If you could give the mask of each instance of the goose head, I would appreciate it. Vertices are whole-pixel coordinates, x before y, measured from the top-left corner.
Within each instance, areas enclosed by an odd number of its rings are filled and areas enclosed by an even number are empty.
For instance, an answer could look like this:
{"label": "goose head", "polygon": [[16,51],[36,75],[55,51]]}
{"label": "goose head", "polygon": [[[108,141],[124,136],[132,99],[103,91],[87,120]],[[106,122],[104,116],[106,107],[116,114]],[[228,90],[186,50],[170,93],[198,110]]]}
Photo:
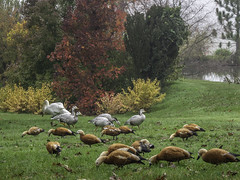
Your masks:
{"label": "goose head", "polygon": [[107,158],[107,156],[102,156],[98,157],[96,161],[95,160],[96,167],[99,167]]}
{"label": "goose head", "polygon": [[142,115],[144,111],[145,112],[147,112],[143,109],[140,109],[140,110],[139,114]]}
{"label": "goose head", "polygon": [[44,100],[43,105],[43,107],[48,106],[49,106],[49,101],[48,100]]}
{"label": "goose head", "polygon": [[197,160],[204,154],[208,151],[205,149],[200,149],[198,152],[198,156]]}
{"label": "goose head", "polygon": [[48,132],[48,136],[49,136],[56,130],[54,129],[50,129]]}
{"label": "goose head", "polygon": [[78,130],[76,133],[76,134],[85,135],[84,131],[82,130]]}
{"label": "goose head", "polygon": [[114,121],[118,124],[120,124],[120,121],[115,117],[112,118],[113,120]]}
{"label": "goose head", "polygon": [[82,114],[79,110],[76,114],[76,116],[78,116],[82,115]]}

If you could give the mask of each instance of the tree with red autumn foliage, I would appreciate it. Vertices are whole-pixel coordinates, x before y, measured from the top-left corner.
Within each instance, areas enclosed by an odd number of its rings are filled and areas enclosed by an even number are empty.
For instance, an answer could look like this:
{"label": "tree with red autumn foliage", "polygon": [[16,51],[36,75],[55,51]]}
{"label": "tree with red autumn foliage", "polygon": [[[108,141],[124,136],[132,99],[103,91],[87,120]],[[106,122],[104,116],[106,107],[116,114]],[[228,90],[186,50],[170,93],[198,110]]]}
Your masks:
{"label": "tree with red autumn foliage", "polygon": [[54,52],[49,56],[50,60],[54,62],[56,71],[53,83],[53,87],[58,96],[65,101],[68,105],[73,104],[77,105],[82,113],[87,115],[96,114],[96,103],[101,96],[105,93],[103,86],[110,79],[116,79],[123,70],[123,67],[116,67],[108,61],[108,52],[114,49],[122,49],[118,45],[123,43],[116,31],[117,26],[121,24],[117,18],[117,10],[114,3],[114,0],[76,0],[76,7],[68,12],[68,15],[64,21],[63,28],[65,34],[60,44],[57,45]]}

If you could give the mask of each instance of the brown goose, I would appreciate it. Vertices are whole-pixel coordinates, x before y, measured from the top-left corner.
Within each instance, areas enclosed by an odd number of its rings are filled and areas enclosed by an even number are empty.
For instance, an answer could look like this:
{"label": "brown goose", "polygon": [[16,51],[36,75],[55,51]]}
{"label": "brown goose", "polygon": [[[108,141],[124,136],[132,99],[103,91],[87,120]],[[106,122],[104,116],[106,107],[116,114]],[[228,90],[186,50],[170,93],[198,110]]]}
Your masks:
{"label": "brown goose", "polygon": [[55,129],[50,129],[48,132],[49,137],[51,134],[52,134],[56,136],[60,136],[63,137],[69,135],[74,135],[75,136],[74,132],[69,129],[63,127],[59,127]]}
{"label": "brown goose", "polygon": [[102,135],[100,136],[107,135],[112,136],[113,137],[113,141],[115,136],[117,140],[117,136],[120,135],[121,131],[119,128],[114,127],[110,126],[109,128],[104,128],[101,133]]}
{"label": "brown goose", "polygon": [[126,134],[132,133],[135,134],[133,129],[132,129],[127,126],[120,126],[119,128],[121,131],[121,133]]}
{"label": "brown goose", "polygon": [[139,153],[150,152],[151,152],[151,150],[149,150],[154,148],[154,145],[150,143],[147,139],[143,139],[141,140],[135,141],[131,146],[135,148]]}
{"label": "brown goose", "polygon": [[35,136],[41,133],[42,132],[44,132],[44,129],[37,127],[32,127],[27,131],[25,131],[22,133],[22,137],[26,135],[34,135]]}
{"label": "brown goose", "polygon": [[157,162],[162,160],[163,161],[174,162],[178,162],[182,160],[187,159],[194,158],[190,155],[193,154],[189,152],[184,149],[178,147],[172,146],[168,146],[161,150],[159,154],[152,156],[149,160],[150,165],[153,164],[157,163]]}
{"label": "brown goose", "polygon": [[186,124],[182,127],[185,128],[186,128],[190,130],[195,132],[196,131],[204,131],[205,133],[205,130],[198,125],[196,124],[190,123],[192,124]]}
{"label": "brown goose", "polygon": [[46,147],[47,151],[51,154],[56,154],[56,156],[59,156],[61,151],[60,143],[58,142],[48,142],[46,145]]}
{"label": "brown goose", "polygon": [[116,150],[106,156],[99,156],[96,161],[95,163],[98,168],[102,163],[108,164],[112,164],[119,167],[123,167],[123,166],[128,164],[135,163],[144,164],[139,157],[129,152],[121,150]]}
{"label": "brown goose", "polygon": [[123,144],[119,143],[115,143],[113,144],[108,147],[108,152],[107,150],[108,154],[109,154],[114,151],[118,149],[124,148],[128,149],[128,151],[136,155],[138,155],[138,153],[136,149],[130,146]]}
{"label": "brown goose", "polygon": [[240,160],[236,157],[239,156],[240,156],[240,154],[237,154],[231,153],[223,149],[215,148],[208,150],[204,149],[200,149],[198,153],[198,156],[197,161],[201,156],[204,162],[205,160],[205,162],[218,165],[219,164],[231,162],[240,162]]}
{"label": "brown goose", "polygon": [[169,139],[171,140],[175,137],[179,137],[183,139],[184,142],[184,137],[187,141],[188,138],[194,135],[197,136],[197,133],[186,128],[182,128],[180,129],[179,129],[174,133],[171,135]]}
{"label": "brown goose", "polygon": [[79,131],[78,129],[77,134],[80,134],[80,140],[84,143],[90,146],[90,148],[92,144],[103,143],[105,143],[105,141],[92,134],[85,134],[84,131],[80,130]]}

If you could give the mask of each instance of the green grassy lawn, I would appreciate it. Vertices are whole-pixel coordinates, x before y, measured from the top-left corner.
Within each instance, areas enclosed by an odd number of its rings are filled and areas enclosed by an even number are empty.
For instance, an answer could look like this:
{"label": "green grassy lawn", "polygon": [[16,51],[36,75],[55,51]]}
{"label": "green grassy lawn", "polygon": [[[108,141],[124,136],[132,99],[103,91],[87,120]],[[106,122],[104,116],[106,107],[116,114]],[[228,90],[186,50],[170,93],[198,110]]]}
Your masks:
{"label": "green grassy lawn", "polygon": [[[207,149],[218,147],[223,144],[223,149],[240,154],[240,85],[196,80],[178,80],[166,89],[167,96],[163,102],[154,106],[151,111],[145,113],[146,119],[139,129],[135,126],[136,134],[126,135],[119,135],[117,140],[113,141],[111,137],[107,136],[102,137],[111,140],[105,144],[100,144],[89,146],[80,142],[79,135],[62,138],[52,135],[48,137],[47,132],[50,128],[50,116],[44,116],[27,114],[5,113],[0,113],[0,179],[104,179],[108,179],[115,173],[121,179],[137,179],[159,179],[165,172],[168,180],[188,179],[215,179],[240,179],[240,163],[229,163],[216,166],[211,164],[205,163],[202,159],[196,160],[198,150],[203,147]],[[145,165],[137,164],[131,164],[119,169],[112,165],[103,164],[97,169],[94,162],[101,152],[107,149],[110,144],[117,142],[130,145],[135,141],[143,138],[147,139],[156,147],[149,153],[145,153],[143,157],[148,158],[160,152],[162,148],[172,145],[180,147],[192,152],[195,159],[184,160],[171,166],[166,162],[160,162],[156,165],[149,166],[146,160]],[[186,123],[194,123],[198,124],[206,130],[206,132],[199,132],[197,137],[191,137],[186,142],[179,138],[169,141],[169,136]],[[100,137],[100,128],[95,132],[95,127],[87,122],[94,117],[81,116],[73,131],[81,129],[86,133],[92,133]],[[45,147],[47,140],[58,141],[62,147],[62,152],[60,157],[51,156],[47,151]],[[29,136],[21,137],[22,132],[30,128],[32,126],[37,126],[46,130],[38,136]],[[116,116],[122,124],[134,113],[128,113]],[[59,164],[66,165],[73,171],[68,171]]]}

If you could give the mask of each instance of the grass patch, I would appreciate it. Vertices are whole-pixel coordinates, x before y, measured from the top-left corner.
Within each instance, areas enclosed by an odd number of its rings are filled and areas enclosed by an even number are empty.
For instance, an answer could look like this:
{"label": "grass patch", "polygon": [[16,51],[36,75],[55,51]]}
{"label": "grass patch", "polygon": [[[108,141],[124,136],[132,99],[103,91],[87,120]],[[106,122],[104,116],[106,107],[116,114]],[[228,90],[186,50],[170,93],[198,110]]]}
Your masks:
{"label": "grass patch", "polygon": [[[143,154],[144,158],[149,158],[153,155],[157,154],[162,148],[170,145],[174,145],[185,149],[194,153],[193,155],[196,159],[198,150],[202,147],[209,149],[223,145],[223,149],[236,153],[240,153],[239,147],[240,141],[240,102],[238,97],[240,97],[240,86],[234,84],[220,83],[196,80],[180,80],[175,82],[165,90],[167,94],[165,99],[162,103],[155,105],[150,113],[146,113],[146,120],[139,129],[135,126],[136,134],[118,136],[118,140],[112,141],[110,136],[102,136],[111,140],[105,144],[101,144],[93,145],[91,148],[80,141],[79,136],[71,136],[63,138],[57,137],[52,135],[48,137],[47,132],[50,128],[50,116],[42,117],[39,115],[8,113],[0,113],[0,179],[97,179],[109,179],[115,173],[122,179],[132,180],[147,179],[159,179],[163,173],[167,173],[167,179],[221,179],[225,178],[232,179],[240,179],[240,163],[230,163],[217,166],[205,163],[201,160],[194,159],[182,161],[173,167],[167,166],[167,162],[161,162],[157,165],[149,167],[147,161],[142,165],[129,165],[117,170],[115,166],[103,164],[97,169],[95,166],[95,160],[102,151],[106,150],[109,145],[115,142],[118,142],[130,145],[136,140],[147,138],[155,147],[152,152]],[[194,136],[186,141],[176,137],[171,143],[168,139],[171,134],[187,123],[196,123],[204,128],[207,132],[200,132],[198,137]],[[73,131],[81,129],[86,133],[93,133],[100,137],[100,128],[95,132],[95,127],[87,122],[94,117],[85,116],[81,116]],[[63,148],[60,157],[50,156],[45,147],[47,140],[58,141]],[[20,134],[32,126],[38,126],[46,130],[45,132],[35,137],[26,135],[23,139]],[[116,115],[122,125],[133,113],[127,113],[122,115]],[[64,167],[59,166],[59,164],[68,165],[72,172],[67,171]]]}

